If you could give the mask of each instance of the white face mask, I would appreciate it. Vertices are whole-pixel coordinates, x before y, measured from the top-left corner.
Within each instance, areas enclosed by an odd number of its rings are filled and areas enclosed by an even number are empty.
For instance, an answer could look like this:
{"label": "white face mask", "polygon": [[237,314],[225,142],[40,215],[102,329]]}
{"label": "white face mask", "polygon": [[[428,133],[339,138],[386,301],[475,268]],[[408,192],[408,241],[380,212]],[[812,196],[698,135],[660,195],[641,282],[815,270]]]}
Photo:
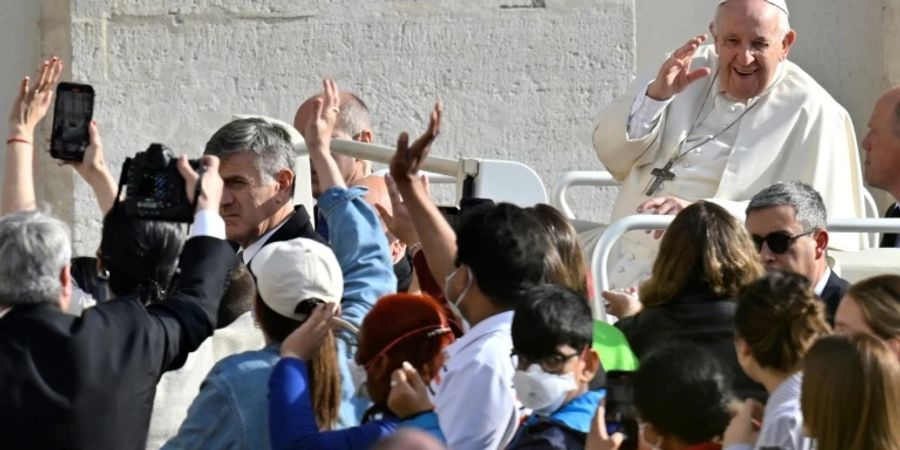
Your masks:
{"label": "white face mask", "polygon": [[473,276],[471,271],[466,265],[465,267],[467,272],[468,278],[465,288],[463,289],[455,299],[451,298],[448,293],[448,288],[451,284],[451,280],[459,270],[463,268],[463,266],[459,266],[445,277],[445,288],[444,293],[448,302],[449,307],[455,316],[461,321],[465,321],[459,306],[471,287],[473,282]]}
{"label": "white face mask", "polygon": [[534,413],[545,416],[552,413],[562,406],[568,394],[578,388],[574,373],[570,372],[559,374],[551,374],[544,371],[539,364],[531,364],[526,371],[516,370],[513,379],[513,385],[519,399],[525,407],[532,409]]}

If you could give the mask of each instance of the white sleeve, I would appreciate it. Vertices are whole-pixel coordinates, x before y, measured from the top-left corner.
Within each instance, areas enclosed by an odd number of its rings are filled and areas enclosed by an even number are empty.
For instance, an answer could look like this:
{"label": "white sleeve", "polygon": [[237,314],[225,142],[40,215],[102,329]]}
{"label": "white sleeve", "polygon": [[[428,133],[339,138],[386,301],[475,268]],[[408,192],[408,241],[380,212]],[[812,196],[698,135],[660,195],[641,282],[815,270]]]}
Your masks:
{"label": "white sleeve", "polygon": [[226,239],[225,224],[221,216],[216,212],[204,209],[201,209],[195,212],[194,221],[191,230],[190,237],[201,236],[207,236],[222,239]]}
{"label": "white sleeve", "polygon": [[[501,448],[508,444],[508,440],[512,435],[518,422],[516,405],[511,386],[508,380],[504,380],[501,372],[488,365],[479,362],[447,374],[442,382],[441,395],[436,400],[435,409],[441,430],[446,438],[447,448],[455,450],[480,450]],[[477,405],[490,405],[490,407],[481,407]]]}
{"label": "white sleeve", "polygon": [[646,89],[637,94],[631,109],[627,130],[628,138],[633,140],[640,139],[647,136],[657,124],[661,115],[667,106],[672,102],[673,97],[664,101],[658,101],[651,98],[646,95]]}
{"label": "white sleeve", "polygon": [[92,307],[96,305],[96,301],[91,294],[83,290],[78,285],[73,285],[72,295],[67,313],[76,316],[80,316],[85,309]]}

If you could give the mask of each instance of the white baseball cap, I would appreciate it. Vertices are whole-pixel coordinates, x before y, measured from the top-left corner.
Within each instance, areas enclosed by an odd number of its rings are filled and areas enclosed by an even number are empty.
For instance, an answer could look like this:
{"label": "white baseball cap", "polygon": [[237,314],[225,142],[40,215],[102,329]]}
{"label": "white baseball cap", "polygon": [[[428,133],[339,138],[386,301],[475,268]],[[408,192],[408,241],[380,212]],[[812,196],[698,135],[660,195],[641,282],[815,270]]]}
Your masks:
{"label": "white baseball cap", "polygon": [[256,254],[250,263],[250,268],[256,279],[259,296],[266,305],[281,316],[303,322],[311,311],[308,304],[298,312],[298,306],[306,300],[317,299],[327,303],[340,304],[343,292],[343,278],[341,268],[332,250],[324,244],[305,238],[297,238],[291,240],[267,244]]}

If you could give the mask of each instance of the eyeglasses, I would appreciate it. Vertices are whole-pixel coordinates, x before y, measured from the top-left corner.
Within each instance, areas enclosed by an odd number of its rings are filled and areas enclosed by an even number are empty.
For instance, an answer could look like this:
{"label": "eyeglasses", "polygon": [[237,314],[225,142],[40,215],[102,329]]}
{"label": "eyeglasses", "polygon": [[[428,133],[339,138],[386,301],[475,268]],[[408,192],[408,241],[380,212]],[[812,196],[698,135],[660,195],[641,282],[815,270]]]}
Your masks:
{"label": "eyeglasses", "polygon": [[758,252],[762,250],[763,242],[767,245],[770,251],[776,254],[781,254],[787,251],[796,239],[813,233],[817,231],[817,228],[805,230],[799,234],[793,235],[782,231],[774,232],[764,237],[760,237],[756,235],[752,235],[752,239]]}
{"label": "eyeglasses", "polygon": [[566,355],[558,353],[536,360],[518,354],[514,349],[510,355],[511,360],[514,367],[520,370],[526,370],[533,364],[538,364],[546,373],[557,374],[563,372],[566,364],[569,360],[580,355],[583,352],[576,352],[570,355]]}

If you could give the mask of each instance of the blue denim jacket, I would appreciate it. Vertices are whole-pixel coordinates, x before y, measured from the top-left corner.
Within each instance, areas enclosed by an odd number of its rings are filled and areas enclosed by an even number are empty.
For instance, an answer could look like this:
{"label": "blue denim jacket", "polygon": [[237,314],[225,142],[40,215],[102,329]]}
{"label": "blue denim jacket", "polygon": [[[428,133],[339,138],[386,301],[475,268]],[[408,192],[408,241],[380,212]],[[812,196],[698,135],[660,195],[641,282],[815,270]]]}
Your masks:
{"label": "blue denim jacket", "polygon": [[[220,448],[239,449],[268,449],[270,444],[268,430],[268,379],[279,358],[277,344],[273,344],[260,351],[243,353],[223,359],[210,372],[177,435],[165,445],[164,449]],[[368,191],[361,187],[346,189],[334,187],[322,193],[318,200],[319,207],[329,224],[331,246],[342,269],[344,280],[344,290],[342,300],[342,317],[358,327],[378,299],[396,290],[396,278],[393,273],[386,237],[376,212],[362,197]],[[367,401],[356,397],[348,364],[355,354],[355,339],[343,331],[337,337],[338,366],[341,377],[341,402],[339,427],[356,426],[369,405]]]}

